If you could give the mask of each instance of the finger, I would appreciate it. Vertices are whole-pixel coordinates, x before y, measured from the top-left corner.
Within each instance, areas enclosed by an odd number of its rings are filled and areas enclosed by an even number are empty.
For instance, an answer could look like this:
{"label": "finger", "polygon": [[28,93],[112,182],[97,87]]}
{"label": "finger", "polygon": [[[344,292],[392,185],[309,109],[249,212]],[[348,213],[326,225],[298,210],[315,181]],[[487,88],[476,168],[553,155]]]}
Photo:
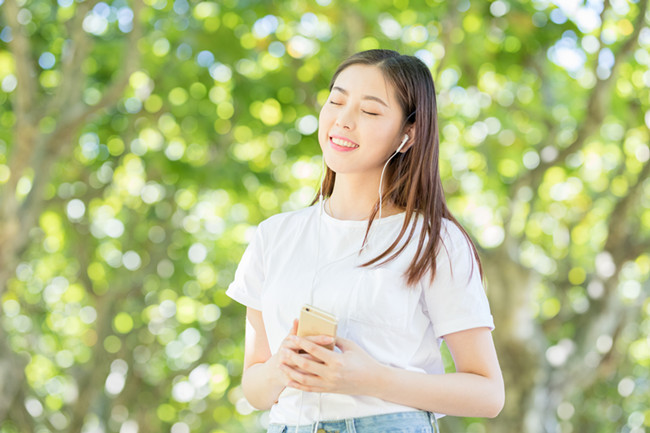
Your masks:
{"label": "finger", "polygon": [[280,367],[283,372],[289,377],[290,381],[297,383],[297,384],[309,386],[313,385],[314,380],[316,376],[306,373],[297,370],[289,366],[285,365],[281,365]]}
{"label": "finger", "polygon": [[281,346],[288,347],[292,349],[293,350],[299,350],[293,339],[289,338],[289,337],[298,335],[297,334],[298,323],[298,319],[294,319],[293,322],[292,328],[287,336],[281,343]]}
{"label": "finger", "polygon": [[[321,335],[318,336],[311,336],[301,337],[308,339],[316,344],[323,346],[331,345],[335,341],[331,336]],[[290,337],[296,334],[290,334],[281,342],[281,347],[285,347],[298,352],[302,349],[297,345],[297,344],[295,339]]]}
{"label": "finger", "polygon": [[292,355],[297,354],[297,353],[298,352],[288,348],[281,348],[279,354],[278,363],[281,365],[287,365],[291,367],[296,367],[295,363],[293,361]]}
{"label": "finger", "polygon": [[312,360],[313,356],[307,354],[303,355],[294,353],[288,354],[288,361],[298,369],[304,372],[314,375],[323,376],[326,372],[327,368],[321,360]]}
{"label": "finger", "polygon": [[288,337],[281,342],[280,349],[284,349],[282,348],[288,349],[294,351],[298,351],[302,349],[297,345],[297,343]]}
{"label": "finger", "polygon": [[299,353],[299,356],[302,356],[314,362],[316,362],[321,364],[325,363],[323,361],[307,353]]}
{"label": "finger", "polygon": [[325,362],[326,364],[334,360],[337,355],[332,351],[312,342],[307,339],[299,337],[292,337],[296,343],[300,348],[304,350],[311,355]]}
{"label": "finger", "polygon": [[[283,367],[288,368],[296,372],[297,372],[306,376],[311,376],[315,377],[317,376],[313,374],[308,371],[304,370],[292,365],[282,364],[280,366],[282,370],[282,366]],[[285,372],[284,371],[284,370],[281,371]]]}
{"label": "finger", "polygon": [[[301,337],[311,341],[318,345],[325,346],[332,345],[335,341],[333,337],[325,335],[321,335],[317,336],[313,336]],[[283,340],[281,344],[281,348],[284,347],[299,353],[305,351],[296,343],[296,339],[292,338],[292,333]],[[316,360],[320,361],[319,359],[313,358]],[[329,346],[327,349],[331,350]]]}
{"label": "finger", "polygon": [[286,365],[292,368],[300,369],[300,365],[303,365],[302,361],[297,360],[300,358],[303,358],[311,362],[322,364],[324,363],[322,361],[303,351],[301,353],[285,348],[281,348],[281,355],[279,360],[280,364]]}
{"label": "finger", "polygon": [[335,346],[340,348],[343,351],[349,350],[358,347],[358,346],[354,341],[340,337],[336,338]]}
{"label": "finger", "polygon": [[326,392],[329,390],[321,386],[316,386],[318,385],[311,386],[303,385],[297,382],[291,380],[287,383],[287,387],[294,388],[302,391],[311,392]]}
{"label": "finger", "polygon": [[301,362],[296,362],[294,357],[299,357],[307,359],[307,360],[323,366],[324,362],[303,351],[303,353],[299,353],[296,349],[295,351],[287,348],[281,348],[280,351],[281,351],[279,361],[280,365],[286,365],[292,368],[300,370],[302,372],[306,372],[300,368]]}
{"label": "finger", "polygon": [[316,344],[323,346],[331,345],[334,341],[334,340],[331,336],[323,335],[319,335],[315,336],[311,336],[303,337],[310,341],[314,342]]}

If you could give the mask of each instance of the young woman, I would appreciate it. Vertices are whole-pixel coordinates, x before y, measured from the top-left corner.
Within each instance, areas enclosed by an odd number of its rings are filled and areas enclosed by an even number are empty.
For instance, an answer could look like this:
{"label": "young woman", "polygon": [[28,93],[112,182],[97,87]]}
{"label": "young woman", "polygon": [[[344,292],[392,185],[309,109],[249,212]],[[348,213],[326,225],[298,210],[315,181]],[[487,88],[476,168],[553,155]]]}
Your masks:
{"label": "young woman", "polygon": [[[387,50],[371,50],[355,54],[340,64],[331,82],[329,96],[320,113],[318,138],[327,168],[318,197],[310,207],[273,216],[260,224],[242,259],[227,294],[247,307],[243,391],[249,402],[259,410],[271,409],[269,432],[389,432],[432,432],[442,415],[495,417],[504,405],[504,386],[491,334],[494,325],[482,282],[482,270],[475,246],[446,206],[438,166],[439,144],[434,83],[429,70],[419,59]],[[296,337],[297,319],[302,305],[309,304],[335,315],[339,319],[334,351],[324,347],[332,342],[331,336]],[[444,339],[452,355],[457,372],[445,374],[439,346]]]}

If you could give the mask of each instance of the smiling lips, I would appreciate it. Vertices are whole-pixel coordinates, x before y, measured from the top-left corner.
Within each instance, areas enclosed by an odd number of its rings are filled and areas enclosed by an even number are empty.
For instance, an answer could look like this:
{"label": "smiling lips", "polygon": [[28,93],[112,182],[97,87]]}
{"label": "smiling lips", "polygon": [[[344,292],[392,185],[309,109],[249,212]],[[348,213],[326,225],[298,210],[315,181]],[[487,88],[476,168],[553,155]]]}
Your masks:
{"label": "smiling lips", "polygon": [[341,137],[331,136],[330,139],[330,143],[335,150],[344,151],[350,151],[355,149],[359,147],[359,145],[355,143]]}

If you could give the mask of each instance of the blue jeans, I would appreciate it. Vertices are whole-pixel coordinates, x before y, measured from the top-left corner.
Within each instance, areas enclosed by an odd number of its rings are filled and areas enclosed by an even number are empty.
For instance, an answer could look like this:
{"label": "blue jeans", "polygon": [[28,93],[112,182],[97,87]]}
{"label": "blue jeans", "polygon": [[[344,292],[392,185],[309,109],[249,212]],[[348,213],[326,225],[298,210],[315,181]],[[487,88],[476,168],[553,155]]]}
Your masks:
{"label": "blue jeans", "polygon": [[[318,423],[317,430],[318,433],[439,433],[437,422],[433,414],[422,411],[407,411],[371,416],[352,418],[333,421],[322,421]],[[292,433],[296,432],[296,426],[281,424],[270,424],[267,433]],[[297,433],[312,433],[314,430],[314,424],[302,425],[298,427]]]}

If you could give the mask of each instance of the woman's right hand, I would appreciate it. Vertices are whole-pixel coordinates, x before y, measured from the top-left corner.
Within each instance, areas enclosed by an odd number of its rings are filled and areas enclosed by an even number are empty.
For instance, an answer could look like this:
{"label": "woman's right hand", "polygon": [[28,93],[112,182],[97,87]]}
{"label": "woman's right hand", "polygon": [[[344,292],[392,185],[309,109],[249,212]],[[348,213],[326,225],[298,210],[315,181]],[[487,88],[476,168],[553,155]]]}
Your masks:
{"label": "woman's right hand", "polygon": [[[300,353],[301,349],[290,337],[297,335],[298,319],[294,319],[292,328],[287,336],[281,343],[278,350],[269,360],[273,366],[273,370],[276,374],[276,380],[285,387],[291,380],[287,374],[279,367],[282,365],[286,365],[303,373],[290,359],[290,353],[294,352],[313,361],[322,362],[307,353]],[[324,346],[332,343],[332,338],[324,335],[319,336],[305,337],[309,340],[315,343]]]}

